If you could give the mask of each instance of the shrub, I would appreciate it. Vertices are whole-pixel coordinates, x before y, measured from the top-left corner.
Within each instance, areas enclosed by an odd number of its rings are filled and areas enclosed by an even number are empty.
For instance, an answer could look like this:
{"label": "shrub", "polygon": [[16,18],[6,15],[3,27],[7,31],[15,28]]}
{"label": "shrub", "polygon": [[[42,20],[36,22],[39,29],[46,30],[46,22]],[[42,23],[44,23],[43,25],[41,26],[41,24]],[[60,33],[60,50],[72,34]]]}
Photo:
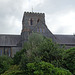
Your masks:
{"label": "shrub", "polygon": [[52,64],[45,62],[40,62],[38,63],[28,63],[27,66],[27,71],[28,75],[72,75],[71,72],[70,72],[67,70],[60,68],[55,68]]}

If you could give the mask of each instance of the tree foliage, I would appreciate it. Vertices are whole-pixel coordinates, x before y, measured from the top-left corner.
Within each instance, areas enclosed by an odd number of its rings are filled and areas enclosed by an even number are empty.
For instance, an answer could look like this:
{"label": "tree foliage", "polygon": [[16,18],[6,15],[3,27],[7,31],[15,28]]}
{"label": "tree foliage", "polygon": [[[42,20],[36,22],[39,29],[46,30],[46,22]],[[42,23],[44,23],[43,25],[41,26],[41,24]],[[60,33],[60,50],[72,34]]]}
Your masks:
{"label": "tree foliage", "polygon": [[18,52],[14,55],[13,60],[14,64],[19,65],[19,64],[21,60],[22,55],[25,53],[26,53],[26,49],[23,48],[22,50]]}
{"label": "tree foliage", "polygon": [[63,57],[63,54],[64,50],[63,49],[59,47],[60,46],[52,42],[53,41],[49,38],[46,38],[39,47],[40,55],[41,56],[43,61],[50,62],[51,64],[54,60],[55,62],[56,60],[57,64],[56,66],[60,66],[58,62],[58,61],[62,61]]}
{"label": "tree foliage", "polygon": [[74,74],[75,74],[75,47],[70,49],[69,49],[65,51],[64,56],[64,65],[63,63],[64,67],[65,68],[69,70]]}
{"label": "tree foliage", "polygon": [[2,74],[0,75],[25,75],[25,72],[20,70],[19,65],[12,65],[9,69]]}
{"label": "tree foliage", "polygon": [[12,58],[11,58],[7,56],[0,56],[0,74],[5,72],[5,71],[9,69],[9,68],[13,63],[13,62]]}
{"label": "tree foliage", "polygon": [[[50,63],[52,64],[56,67],[58,68],[53,68],[54,70],[51,71],[54,72],[56,71],[56,74],[54,75],[71,75],[68,70],[69,70],[74,74],[75,74],[75,66],[74,68],[75,64],[75,54],[74,56],[75,52],[75,48],[70,49],[68,50],[64,50],[62,47],[55,43],[49,38],[47,38],[41,35],[36,33],[32,33],[29,37],[27,42],[25,42],[23,49],[19,52],[16,53],[13,59],[14,60],[14,64],[19,65],[20,65],[20,69],[24,71],[26,71],[24,72],[28,75],[38,75],[36,74],[41,75],[39,74],[43,75],[44,71],[43,73],[41,69],[39,71],[35,70],[34,74],[32,70],[32,73],[30,74],[28,74],[29,68],[28,70],[29,66],[26,64],[30,63],[31,65],[30,67],[34,66],[33,65],[34,63],[37,69],[38,66],[38,69],[40,64],[37,63],[42,63],[43,60],[45,63],[43,64]],[[61,67],[65,68],[65,69],[59,68]],[[35,64],[36,62],[37,64],[37,65]],[[65,70],[66,68],[67,70]]]}
{"label": "tree foliage", "polygon": [[24,70],[20,70],[19,66],[13,65],[15,66],[11,66],[9,70],[8,70],[3,74],[1,75],[72,75],[71,72],[70,72],[67,70],[60,68],[56,68],[51,64],[47,62],[41,61],[43,62],[35,63],[37,62],[32,63],[28,63],[27,66],[28,67]]}
{"label": "tree foliage", "polygon": [[27,66],[27,72],[28,74],[26,75],[72,75],[71,72],[70,72],[67,70],[60,68],[56,68],[51,64],[47,62],[41,62],[37,63],[28,63]]}

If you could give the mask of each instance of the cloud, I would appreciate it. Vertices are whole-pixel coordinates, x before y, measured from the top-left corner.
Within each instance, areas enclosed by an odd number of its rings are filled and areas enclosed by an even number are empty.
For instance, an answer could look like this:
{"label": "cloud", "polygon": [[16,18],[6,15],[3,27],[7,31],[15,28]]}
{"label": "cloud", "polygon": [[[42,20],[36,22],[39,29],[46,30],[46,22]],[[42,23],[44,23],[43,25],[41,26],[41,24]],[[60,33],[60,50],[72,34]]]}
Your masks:
{"label": "cloud", "polygon": [[[14,0],[16,1],[15,2],[12,0],[5,0],[7,1],[3,0],[2,1],[0,0],[0,10],[1,8],[0,13],[0,32],[1,34],[4,33],[10,34],[8,33],[12,34],[10,33],[14,34],[15,33],[20,33],[20,32],[21,30],[21,18],[22,20],[21,15],[22,10],[20,9],[22,8],[20,4],[21,3],[22,5],[22,2],[20,2],[22,0],[19,0],[20,1],[18,3],[18,0]],[[17,27],[20,27],[20,29],[17,29]],[[20,30],[20,31],[18,31],[16,30]]]}
{"label": "cloud", "polygon": [[22,26],[22,22],[21,24],[22,20],[24,11],[32,11],[32,7],[33,7],[33,11],[35,12],[39,12],[43,13],[43,11],[46,15],[46,23],[48,27],[50,30],[51,31],[55,34],[62,34],[66,33],[67,34],[71,34],[75,32],[74,30],[75,24],[75,3],[74,5],[75,1],[75,0],[0,0],[0,10],[1,8],[0,13],[0,34],[4,34],[2,33],[9,34],[20,34],[21,32]]}
{"label": "cloud", "polygon": [[[57,14],[52,16],[51,14],[50,18],[51,16],[51,21],[49,18],[47,21],[48,25],[49,23],[51,24],[49,25],[48,26],[51,31],[55,34],[73,34],[75,31],[74,32],[75,28],[74,30],[75,24],[75,12],[73,11],[71,11],[65,14],[61,14],[63,13],[60,14]],[[48,17],[49,17],[49,16],[48,15]]]}

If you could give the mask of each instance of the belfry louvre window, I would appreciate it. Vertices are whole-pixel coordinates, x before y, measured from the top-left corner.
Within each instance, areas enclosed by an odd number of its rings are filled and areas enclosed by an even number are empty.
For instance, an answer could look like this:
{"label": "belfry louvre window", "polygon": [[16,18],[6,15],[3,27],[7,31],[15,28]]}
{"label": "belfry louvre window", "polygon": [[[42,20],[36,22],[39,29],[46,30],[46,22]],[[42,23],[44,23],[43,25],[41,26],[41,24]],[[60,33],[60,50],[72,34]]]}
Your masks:
{"label": "belfry louvre window", "polygon": [[31,17],[30,21],[30,25],[33,25],[33,21]]}
{"label": "belfry louvre window", "polygon": [[39,20],[39,18],[37,21],[38,24]]}

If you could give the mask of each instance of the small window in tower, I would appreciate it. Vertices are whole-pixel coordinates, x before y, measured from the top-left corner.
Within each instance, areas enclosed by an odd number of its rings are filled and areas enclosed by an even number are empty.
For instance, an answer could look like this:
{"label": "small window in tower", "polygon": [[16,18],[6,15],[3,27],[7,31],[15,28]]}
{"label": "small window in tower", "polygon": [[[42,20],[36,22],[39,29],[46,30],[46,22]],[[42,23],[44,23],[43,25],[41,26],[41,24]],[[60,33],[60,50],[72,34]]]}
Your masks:
{"label": "small window in tower", "polygon": [[39,20],[39,18],[37,21],[38,24]]}
{"label": "small window in tower", "polygon": [[31,17],[30,21],[30,25],[33,25],[33,21]]}

